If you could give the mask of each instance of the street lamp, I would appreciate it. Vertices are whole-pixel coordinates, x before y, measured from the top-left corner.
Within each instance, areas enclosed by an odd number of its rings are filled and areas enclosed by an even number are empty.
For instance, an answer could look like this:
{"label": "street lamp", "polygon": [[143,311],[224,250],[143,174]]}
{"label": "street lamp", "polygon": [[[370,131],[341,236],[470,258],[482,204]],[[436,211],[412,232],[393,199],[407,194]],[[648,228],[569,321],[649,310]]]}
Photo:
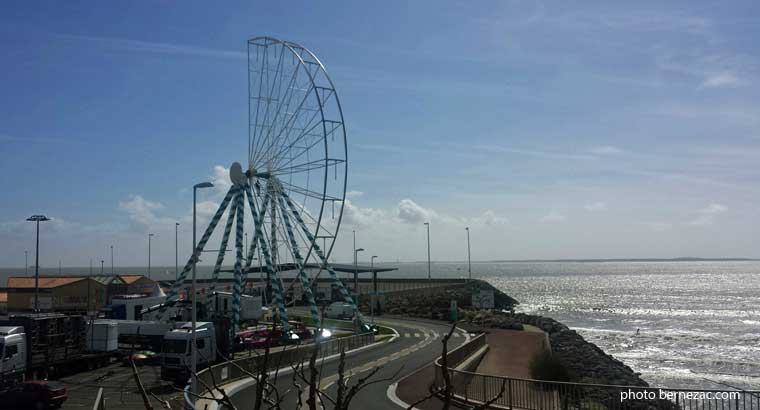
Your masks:
{"label": "street lamp", "polygon": [[357,300],[359,295],[358,280],[358,260],[357,258],[358,252],[364,251],[363,247],[358,249],[355,249],[354,254],[354,266],[355,270],[354,281],[354,286],[357,298]]}
{"label": "street lamp", "polygon": [[196,367],[197,357],[196,325],[197,317],[196,294],[196,264],[199,256],[196,250],[196,214],[197,192],[198,189],[213,187],[213,184],[209,182],[204,182],[193,185],[193,242],[192,265],[192,294],[191,298],[192,308],[192,331],[191,360],[191,390],[194,394],[197,390],[196,386],[197,380],[196,375],[197,365]]}
{"label": "street lamp", "polygon": [[376,303],[377,293],[377,274],[374,268],[374,259],[379,256],[374,255],[370,257],[372,274],[373,286],[373,292],[370,303],[371,317],[372,324],[374,325],[374,308]]}
{"label": "street lamp", "polygon": [[468,274],[470,281],[472,278],[471,264],[470,243],[470,231],[469,227],[466,227],[467,235],[467,243],[468,263]]}
{"label": "street lamp", "polygon": [[175,222],[175,283],[178,279],[178,273],[179,275],[178,268],[178,227],[180,226],[179,222]]}
{"label": "street lamp", "polygon": [[101,276],[104,276],[104,260],[101,260]]}
{"label": "street lamp", "polygon": [[112,267],[111,275],[112,277],[115,273],[114,266],[114,249],[113,245],[110,245],[111,255],[111,269]]}
{"label": "street lamp", "polygon": [[151,238],[155,235],[151,233],[149,233],[148,236],[149,243],[148,250],[148,268],[147,275],[148,273],[148,278],[151,278]]}
{"label": "street lamp", "polygon": [[424,225],[426,226],[427,230],[427,244],[428,264],[428,279],[431,279],[431,270],[430,249],[430,223],[425,221]]}
{"label": "street lamp", "polygon": [[26,250],[24,251],[25,255],[25,276],[28,276],[28,251]]}
{"label": "street lamp", "polygon": [[50,219],[43,215],[33,215],[25,220],[36,222],[36,249],[35,272],[35,288],[34,311],[35,313],[39,313],[39,247],[39,222],[49,221]]}

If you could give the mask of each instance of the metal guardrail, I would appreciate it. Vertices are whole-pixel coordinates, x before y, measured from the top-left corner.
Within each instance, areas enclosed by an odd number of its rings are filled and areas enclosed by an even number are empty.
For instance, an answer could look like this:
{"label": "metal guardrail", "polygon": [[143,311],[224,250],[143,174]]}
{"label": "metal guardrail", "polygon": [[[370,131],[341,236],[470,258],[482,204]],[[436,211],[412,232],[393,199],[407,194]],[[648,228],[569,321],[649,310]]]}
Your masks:
{"label": "metal guardrail", "polygon": [[[198,388],[203,390],[202,395],[206,390],[206,386],[211,387],[250,377],[250,374],[257,374],[263,364],[264,356],[262,352],[258,355],[237,359],[212,366],[198,373]],[[270,351],[267,360],[267,370],[274,370],[308,361],[315,347],[314,344],[287,346],[282,350]],[[332,339],[319,343],[319,359],[338,354],[342,351],[348,351],[372,344],[375,340],[375,333],[367,333],[340,338]]]}
{"label": "metal guardrail", "polygon": [[[481,404],[496,398],[504,388],[503,394],[494,401],[490,408],[501,409],[546,410],[636,410],[642,409],[687,410],[760,410],[760,391],[697,389],[676,389],[649,387],[591,384],[546,381],[503,377],[453,369],[485,344],[485,335],[483,334],[454,350],[447,355],[449,377],[454,398],[472,404]],[[444,388],[443,369],[439,358],[435,363],[435,387]]]}
{"label": "metal guardrail", "polygon": [[103,394],[103,389],[101,386],[98,390],[95,401],[93,405],[92,410],[105,410],[107,409],[106,404],[106,400]]}

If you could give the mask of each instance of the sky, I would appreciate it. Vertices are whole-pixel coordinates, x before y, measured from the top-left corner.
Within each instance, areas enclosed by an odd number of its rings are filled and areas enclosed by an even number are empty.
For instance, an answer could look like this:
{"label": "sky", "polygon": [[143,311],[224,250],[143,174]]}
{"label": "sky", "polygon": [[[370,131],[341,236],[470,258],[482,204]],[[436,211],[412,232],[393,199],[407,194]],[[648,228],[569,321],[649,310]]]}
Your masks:
{"label": "sky", "polygon": [[[246,160],[247,141],[246,40],[264,34],[300,43],[318,55],[333,79],[342,103],[349,151],[348,199],[332,259],[345,262],[352,259],[352,230],[356,231],[357,245],[381,262],[426,260],[425,220],[430,222],[431,254],[434,261],[459,261],[467,259],[466,225],[470,227],[473,260],[516,259],[674,257],[760,257],[760,51],[760,5],[756,2],[543,2],[537,1],[225,2],[223,7],[201,2],[13,2],[0,4],[0,267],[22,267],[25,250],[34,255],[34,226],[24,218],[40,212],[54,219],[41,225],[41,266],[86,266],[91,259],[109,261],[113,245],[117,266],[138,266],[147,264],[148,232],[152,232],[152,264],[174,265],[175,222],[179,222],[180,260],[190,254],[192,185],[206,179],[224,185],[231,162]],[[205,224],[223,193],[218,189],[199,191],[201,225]]]}

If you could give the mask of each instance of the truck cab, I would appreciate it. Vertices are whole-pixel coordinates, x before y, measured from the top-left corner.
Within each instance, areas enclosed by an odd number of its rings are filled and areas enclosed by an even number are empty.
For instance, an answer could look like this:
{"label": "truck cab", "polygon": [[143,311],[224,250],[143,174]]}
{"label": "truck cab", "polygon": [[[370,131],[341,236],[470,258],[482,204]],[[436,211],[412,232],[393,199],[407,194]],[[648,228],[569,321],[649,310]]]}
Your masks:
{"label": "truck cab", "polygon": [[[179,328],[166,332],[163,342],[161,357],[161,378],[168,381],[181,382],[185,381],[190,377],[189,370],[191,366],[191,359],[192,323],[183,323]],[[197,370],[205,368],[215,363],[217,356],[217,345],[215,328],[212,322],[196,322]]]}
{"label": "truck cab", "polygon": [[0,378],[3,382],[14,381],[23,381],[26,370],[27,353],[26,338],[23,327],[17,326],[5,326],[0,328],[0,364]]}

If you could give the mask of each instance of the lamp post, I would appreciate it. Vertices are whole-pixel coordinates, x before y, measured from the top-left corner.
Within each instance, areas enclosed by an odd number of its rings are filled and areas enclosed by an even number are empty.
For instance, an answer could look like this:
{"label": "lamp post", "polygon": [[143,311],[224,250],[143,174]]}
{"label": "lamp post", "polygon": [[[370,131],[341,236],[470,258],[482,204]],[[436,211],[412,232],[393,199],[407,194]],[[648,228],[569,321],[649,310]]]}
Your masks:
{"label": "lamp post", "polygon": [[357,259],[358,252],[364,251],[363,247],[358,249],[355,249],[354,254],[354,266],[355,270],[354,279],[354,286],[357,298],[357,300],[359,295],[358,280],[358,257]]}
{"label": "lamp post", "polygon": [[25,220],[36,222],[36,245],[35,268],[35,288],[34,311],[35,313],[39,313],[39,222],[49,221],[50,219],[43,215],[33,215]]}
{"label": "lamp post", "polygon": [[471,264],[470,243],[470,231],[469,227],[466,227],[467,237],[467,243],[468,263],[468,275],[470,281],[472,278]]}
{"label": "lamp post", "polygon": [[374,268],[374,259],[378,257],[374,255],[370,257],[372,274],[373,286],[373,291],[370,302],[371,318],[372,323],[374,326],[374,308],[376,303],[377,293],[377,274]]}
{"label": "lamp post", "polygon": [[148,249],[148,268],[147,272],[149,280],[151,277],[151,238],[155,235],[149,232],[148,236],[148,240],[149,244]]}
{"label": "lamp post", "polygon": [[178,227],[180,226],[179,222],[175,222],[175,283],[178,279],[178,273],[179,275],[178,268]]}
{"label": "lamp post", "polygon": [[101,263],[101,276],[104,276],[104,261],[102,258]]}
{"label": "lamp post", "polygon": [[28,251],[26,250],[24,251],[25,255],[25,276],[28,276]]}
{"label": "lamp post", "polygon": [[354,230],[352,230],[353,236],[353,245],[354,259],[355,271],[355,275],[357,274],[356,269],[357,262],[356,259],[356,231]]}
{"label": "lamp post", "polygon": [[427,230],[427,245],[428,265],[428,279],[431,279],[431,269],[430,248],[430,223],[425,221],[424,225],[426,226]]}
{"label": "lamp post", "polygon": [[111,272],[111,276],[113,276],[115,275],[114,262],[114,249],[113,245],[110,245],[111,257],[111,268],[112,268]]}
{"label": "lamp post", "polygon": [[191,390],[194,394],[197,391],[196,386],[197,380],[196,376],[197,364],[197,356],[196,325],[197,317],[196,294],[196,264],[199,256],[196,252],[196,214],[197,190],[203,188],[209,188],[213,187],[213,184],[209,182],[204,182],[193,185],[193,242],[192,265],[192,285],[191,289],[192,323],[191,366]]}

